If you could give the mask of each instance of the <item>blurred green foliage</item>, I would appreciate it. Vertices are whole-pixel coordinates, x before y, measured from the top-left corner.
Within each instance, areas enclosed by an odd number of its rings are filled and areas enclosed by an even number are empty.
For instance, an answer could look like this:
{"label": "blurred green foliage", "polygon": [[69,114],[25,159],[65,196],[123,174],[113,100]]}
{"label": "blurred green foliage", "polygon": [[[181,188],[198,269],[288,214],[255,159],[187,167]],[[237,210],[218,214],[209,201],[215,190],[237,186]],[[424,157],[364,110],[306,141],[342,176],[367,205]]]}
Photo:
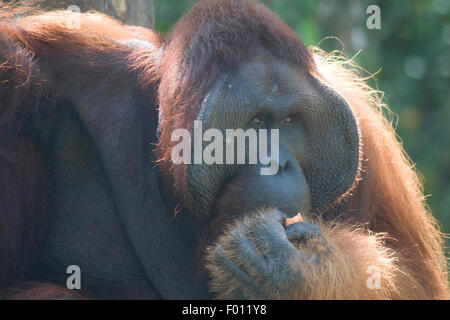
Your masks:
{"label": "blurred green foliage", "polygon": [[[365,1],[339,0],[310,1],[288,0],[263,0],[265,4],[274,11],[294,30],[307,45],[317,45],[326,50],[343,50],[347,56],[352,57],[359,52],[355,60],[370,73],[380,71],[377,75],[378,83],[372,83],[385,93],[385,100],[397,116],[394,118],[397,132],[402,139],[405,148],[424,178],[427,200],[434,214],[440,221],[446,233],[450,233],[450,44],[450,0],[379,1],[375,0]],[[166,33],[179,17],[192,5],[194,1],[178,0],[155,0],[156,30]],[[381,30],[369,30],[366,25],[366,21],[370,15],[366,13],[367,6],[377,4],[381,10]],[[320,41],[328,37],[337,37],[340,41],[333,38]]]}

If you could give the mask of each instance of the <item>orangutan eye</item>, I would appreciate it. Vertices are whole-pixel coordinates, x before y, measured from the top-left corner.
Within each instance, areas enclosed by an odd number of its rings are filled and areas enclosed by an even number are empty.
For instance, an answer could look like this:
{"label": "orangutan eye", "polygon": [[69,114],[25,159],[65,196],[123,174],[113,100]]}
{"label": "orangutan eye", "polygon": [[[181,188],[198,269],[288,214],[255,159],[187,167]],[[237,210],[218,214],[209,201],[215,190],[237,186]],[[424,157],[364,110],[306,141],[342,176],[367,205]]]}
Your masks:
{"label": "orangutan eye", "polygon": [[284,121],[286,124],[291,124],[293,121],[292,117],[289,116],[285,118]]}
{"label": "orangutan eye", "polygon": [[261,125],[263,124],[263,120],[259,117],[255,117],[252,121],[253,123],[257,125]]}

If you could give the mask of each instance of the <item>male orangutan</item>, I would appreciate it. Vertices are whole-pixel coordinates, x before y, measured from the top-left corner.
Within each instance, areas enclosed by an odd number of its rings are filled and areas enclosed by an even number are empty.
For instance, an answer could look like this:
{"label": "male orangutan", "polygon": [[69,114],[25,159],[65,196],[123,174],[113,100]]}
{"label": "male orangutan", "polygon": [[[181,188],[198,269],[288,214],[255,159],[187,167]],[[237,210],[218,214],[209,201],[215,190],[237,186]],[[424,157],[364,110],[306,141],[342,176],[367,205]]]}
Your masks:
{"label": "male orangutan", "polygon": [[[260,3],[234,0],[215,0],[196,3],[166,37],[146,29],[127,26],[99,13],[25,12],[18,7],[2,3],[0,29],[0,284],[5,299],[150,298],[176,299],[444,299],[450,297],[441,235],[424,203],[420,182],[389,123],[382,115],[383,104],[347,62],[308,49],[287,25]],[[171,153],[178,141],[171,138],[175,129],[193,130],[194,121],[201,121],[203,129],[279,129],[279,172],[275,175],[260,175],[261,165],[173,164]],[[83,290],[76,292],[65,289],[68,265],[80,266]]]}

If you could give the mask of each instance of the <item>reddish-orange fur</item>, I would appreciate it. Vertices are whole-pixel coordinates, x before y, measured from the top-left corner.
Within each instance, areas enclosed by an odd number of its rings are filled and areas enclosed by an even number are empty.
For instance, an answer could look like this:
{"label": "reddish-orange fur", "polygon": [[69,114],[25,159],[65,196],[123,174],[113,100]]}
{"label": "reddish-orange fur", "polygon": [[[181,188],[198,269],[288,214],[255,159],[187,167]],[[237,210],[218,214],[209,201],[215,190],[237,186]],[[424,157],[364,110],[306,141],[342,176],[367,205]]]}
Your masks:
{"label": "reddish-orange fur", "polygon": [[316,54],[318,71],[332,87],[346,98],[358,120],[362,136],[362,176],[358,186],[349,200],[346,207],[341,209],[357,217],[359,223],[367,223],[367,228],[376,233],[386,233],[385,245],[396,253],[398,261],[396,264],[405,276],[400,283],[400,290],[417,298],[449,298],[449,290],[447,276],[447,263],[443,249],[443,239],[436,222],[426,205],[421,182],[409,158],[398,141],[392,125],[383,115],[383,109],[387,109],[380,97],[379,93],[369,87],[359,74],[358,67],[350,61],[342,60],[332,55]]}
{"label": "reddish-orange fur", "polygon": [[57,284],[49,283],[25,282],[11,287],[6,290],[0,295],[0,299],[5,298],[9,300],[87,300],[87,298],[79,294],[75,291],[71,291]]}

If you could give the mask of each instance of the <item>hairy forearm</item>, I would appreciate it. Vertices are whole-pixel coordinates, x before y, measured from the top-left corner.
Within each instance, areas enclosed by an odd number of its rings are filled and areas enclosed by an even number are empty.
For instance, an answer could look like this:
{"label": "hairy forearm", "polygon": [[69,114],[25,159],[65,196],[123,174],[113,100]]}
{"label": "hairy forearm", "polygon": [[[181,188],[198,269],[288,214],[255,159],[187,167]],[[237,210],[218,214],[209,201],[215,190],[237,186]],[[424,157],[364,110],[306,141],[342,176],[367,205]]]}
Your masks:
{"label": "hairy forearm", "polygon": [[[394,252],[385,246],[380,235],[370,234],[360,229],[337,225],[331,226],[324,224],[320,225],[326,244],[329,248],[328,253],[314,266],[303,260],[298,261],[301,266],[303,279],[302,284],[292,298],[297,299],[388,299],[398,297],[396,278],[398,271]],[[302,252],[309,251],[315,243],[307,243],[296,246]]]}
{"label": "hairy forearm", "polygon": [[289,251],[276,249],[265,240],[282,238],[278,231],[274,231],[263,214],[236,222],[235,227],[218,239],[216,246],[211,248],[208,255],[211,286],[217,297],[224,299],[392,299],[411,299],[432,298],[424,295],[424,290],[415,279],[414,274],[402,268],[401,256],[387,246],[384,240],[385,235],[371,233],[363,228],[335,223],[314,223],[322,233],[305,241],[297,241],[288,237],[296,249]]}

